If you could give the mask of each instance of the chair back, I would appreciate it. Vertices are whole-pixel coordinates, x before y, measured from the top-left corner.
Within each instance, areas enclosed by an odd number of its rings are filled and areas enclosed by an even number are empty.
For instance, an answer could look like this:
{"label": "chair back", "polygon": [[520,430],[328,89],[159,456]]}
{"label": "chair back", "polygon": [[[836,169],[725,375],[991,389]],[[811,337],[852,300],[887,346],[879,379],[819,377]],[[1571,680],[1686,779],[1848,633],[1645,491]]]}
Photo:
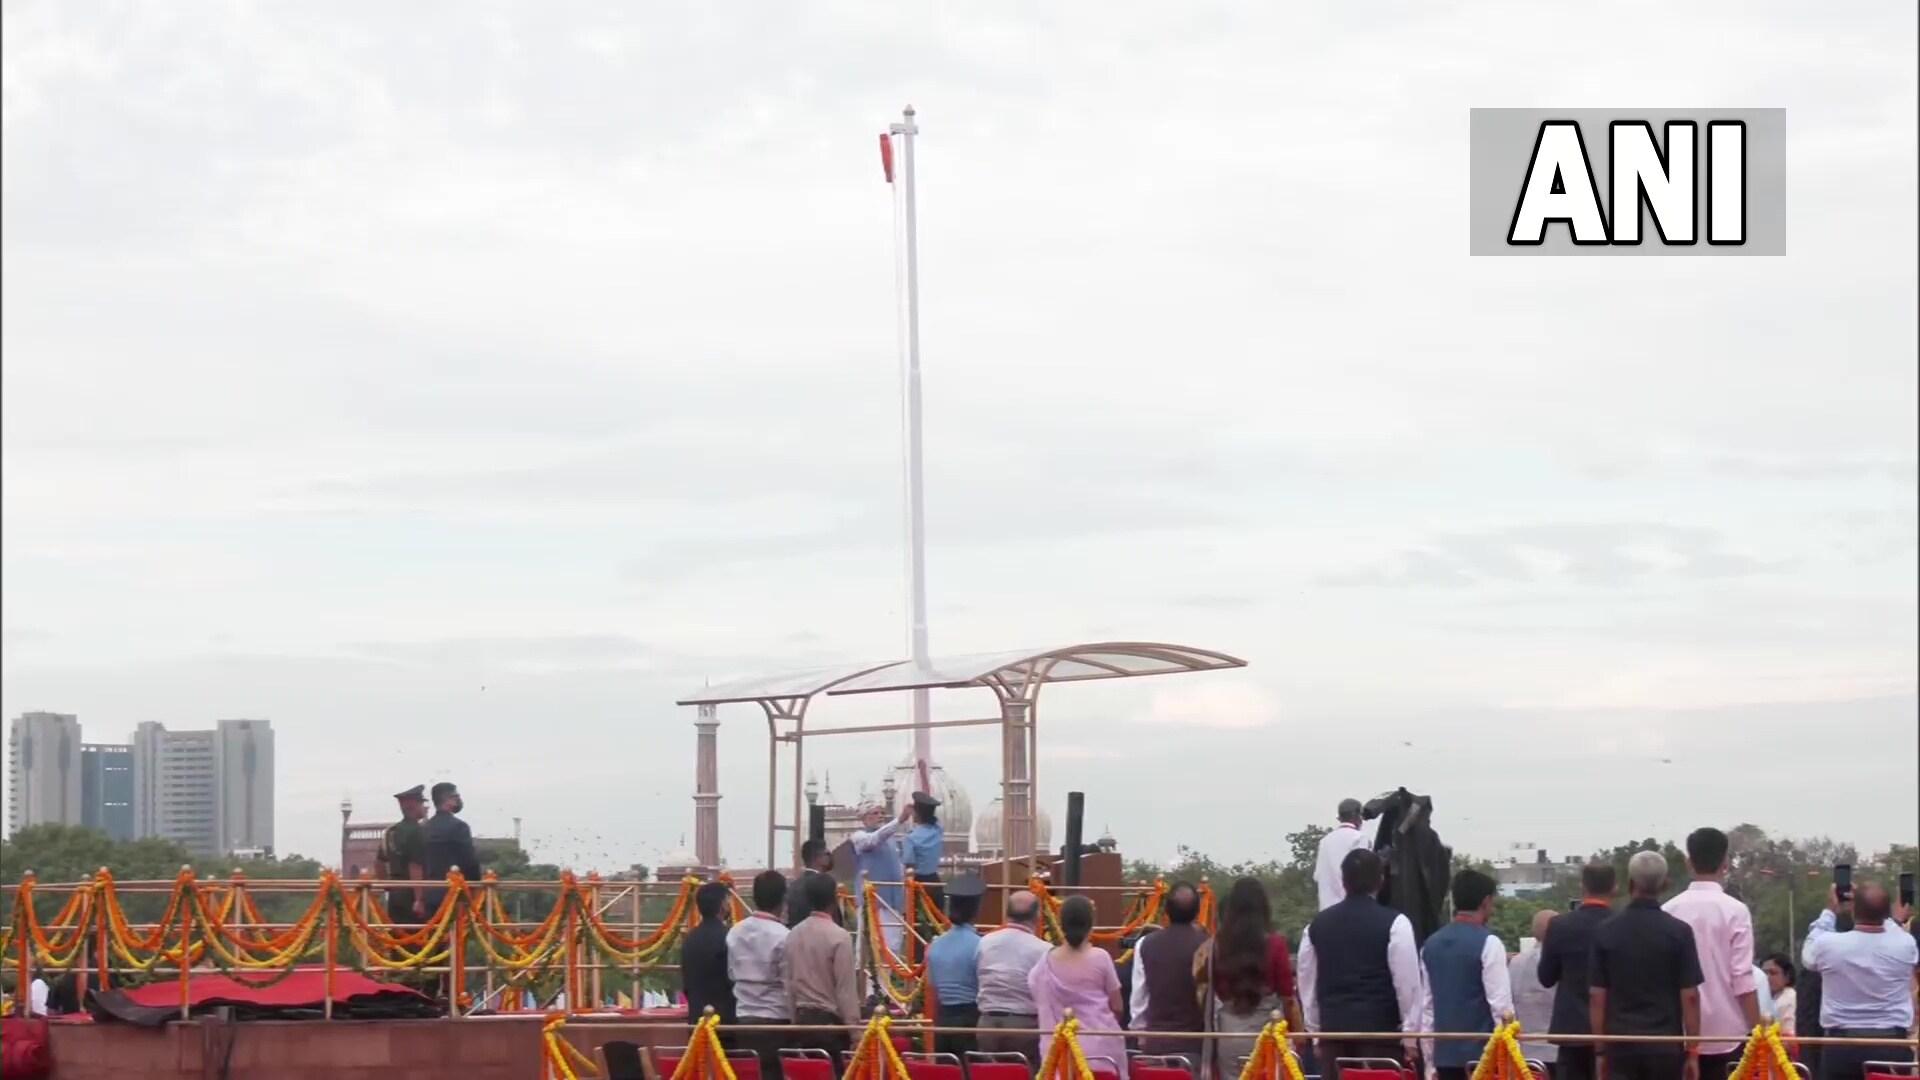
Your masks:
{"label": "chair back", "polygon": [[1340,1080],[1410,1080],[1413,1074],[1394,1058],[1357,1058],[1336,1058],[1335,1065]]}
{"label": "chair back", "polygon": [[951,1053],[902,1053],[902,1060],[906,1067],[909,1080],[967,1080],[959,1057]]}
{"label": "chair back", "polygon": [[1195,1074],[1191,1060],[1183,1055],[1151,1055],[1140,1054],[1129,1057],[1129,1076],[1136,1080],[1193,1080]]}
{"label": "chair back", "polygon": [[761,1064],[757,1053],[751,1050],[733,1049],[726,1052],[727,1063],[738,1080],[762,1080]]}
{"label": "chair back", "polygon": [[640,1046],[632,1041],[614,1040],[603,1043],[598,1049],[603,1075],[607,1080],[647,1080]]}
{"label": "chair back", "polygon": [[1017,1052],[976,1052],[965,1054],[965,1063],[971,1080],[1034,1080],[1034,1068],[1025,1055]]}
{"label": "chair back", "polygon": [[782,1074],[786,1080],[837,1080],[832,1056],[823,1050],[783,1048],[778,1051]]}

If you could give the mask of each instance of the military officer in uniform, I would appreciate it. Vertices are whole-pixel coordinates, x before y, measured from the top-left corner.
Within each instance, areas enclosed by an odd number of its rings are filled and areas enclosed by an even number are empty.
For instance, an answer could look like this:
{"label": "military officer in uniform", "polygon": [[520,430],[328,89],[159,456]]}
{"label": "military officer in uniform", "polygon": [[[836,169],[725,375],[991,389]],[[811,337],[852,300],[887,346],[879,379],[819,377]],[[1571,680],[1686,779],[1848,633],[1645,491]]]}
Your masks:
{"label": "military officer in uniform", "polygon": [[[902,843],[905,866],[912,870],[916,881],[925,888],[929,898],[937,909],[944,910],[944,895],[941,884],[940,867],[944,845],[944,831],[937,817],[940,800],[924,792],[915,791],[911,796],[910,803],[915,824]],[[920,919],[922,937],[930,937],[931,928],[925,919]]]}
{"label": "military officer in uniform", "polygon": [[[425,785],[418,785],[395,795],[403,818],[389,828],[384,835],[378,858],[384,867],[383,876],[391,880],[421,882],[424,878],[424,835],[422,823],[427,815]],[[430,913],[425,908],[423,891],[419,886],[389,888],[386,898],[388,911],[396,923],[411,925],[422,924]]]}

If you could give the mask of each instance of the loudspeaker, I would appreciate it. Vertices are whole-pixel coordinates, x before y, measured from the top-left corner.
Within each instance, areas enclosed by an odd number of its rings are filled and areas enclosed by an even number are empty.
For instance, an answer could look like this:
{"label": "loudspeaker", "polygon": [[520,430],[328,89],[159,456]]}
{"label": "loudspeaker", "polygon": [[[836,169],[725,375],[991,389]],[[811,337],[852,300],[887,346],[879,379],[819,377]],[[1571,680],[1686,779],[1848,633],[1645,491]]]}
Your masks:
{"label": "loudspeaker", "polygon": [[826,815],[826,807],[819,804],[811,804],[809,808],[808,839],[824,841],[825,837]]}
{"label": "loudspeaker", "polygon": [[1083,853],[1082,839],[1084,814],[1084,792],[1068,792],[1065,845],[1063,850],[1062,883],[1068,886],[1078,886],[1080,882],[1080,864]]}

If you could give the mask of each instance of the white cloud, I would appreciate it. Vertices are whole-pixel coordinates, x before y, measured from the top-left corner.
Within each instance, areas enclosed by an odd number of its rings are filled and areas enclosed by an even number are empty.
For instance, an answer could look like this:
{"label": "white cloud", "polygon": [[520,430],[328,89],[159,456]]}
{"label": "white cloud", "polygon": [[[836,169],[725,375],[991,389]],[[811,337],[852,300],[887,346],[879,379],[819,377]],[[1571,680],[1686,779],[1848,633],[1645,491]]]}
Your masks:
{"label": "white cloud", "polygon": [[1279,710],[1270,693],[1257,685],[1222,675],[1202,680],[1196,679],[1182,686],[1154,687],[1145,722],[1174,730],[1188,728],[1241,731],[1271,726],[1279,720]]}

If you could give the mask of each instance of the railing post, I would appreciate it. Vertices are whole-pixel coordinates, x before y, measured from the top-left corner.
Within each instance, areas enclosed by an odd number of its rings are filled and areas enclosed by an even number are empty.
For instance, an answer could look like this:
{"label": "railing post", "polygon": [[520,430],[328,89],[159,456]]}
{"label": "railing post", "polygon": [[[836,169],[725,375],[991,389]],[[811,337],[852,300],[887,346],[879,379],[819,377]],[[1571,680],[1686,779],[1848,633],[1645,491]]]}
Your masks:
{"label": "railing post", "polygon": [[[330,875],[323,874],[321,881],[321,900],[323,907],[322,917],[326,919],[323,1020],[333,1019],[333,1005],[338,946],[338,919],[334,904],[329,901],[334,900]],[[344,894],[339,899],[344,904]]]}
{"label": "railing post", "polygon": [[[31,912],[29,907],[16,915],[22,922],[17,962],[15,1005],[15,1015],[23,1017],[31,1016],[30,965],[31,935],[25,925]],[[34,873],[29,869],[23,876],[22,885],[16,894],[18,905],[31,905],[33,901],[32,892]]]}
{"label": "railing post", "polygon": [[191,961],[190,954],[194,885],[190,866],[183,866],[175,885],[176,893],[182,897],[179,906],[181,927],[178,966],[178,976],[180,996],[180,1018],[184,1021],[190,1018],[190,979]]}
{"label": "railing post", "polygon": [[449,1016],[458,1018],[461,1014],[461,998],[465,975],[464,956],[466,932],[465,889],[463,876],[458,876],[456,871],[448,874],[449,894],[459,889],[459,894],[453,897],[453,930],[449,946]]}
{"label": "railing post", "polygon": [[579,984],[577,962],[576,939],[578,931],[578,893],[570,874],[563,874],[561,881],[562,888],[559,902],[565,906],[563,948],[563,982],[566,999],[566,1012],[570,1015],[578,1010]]}

